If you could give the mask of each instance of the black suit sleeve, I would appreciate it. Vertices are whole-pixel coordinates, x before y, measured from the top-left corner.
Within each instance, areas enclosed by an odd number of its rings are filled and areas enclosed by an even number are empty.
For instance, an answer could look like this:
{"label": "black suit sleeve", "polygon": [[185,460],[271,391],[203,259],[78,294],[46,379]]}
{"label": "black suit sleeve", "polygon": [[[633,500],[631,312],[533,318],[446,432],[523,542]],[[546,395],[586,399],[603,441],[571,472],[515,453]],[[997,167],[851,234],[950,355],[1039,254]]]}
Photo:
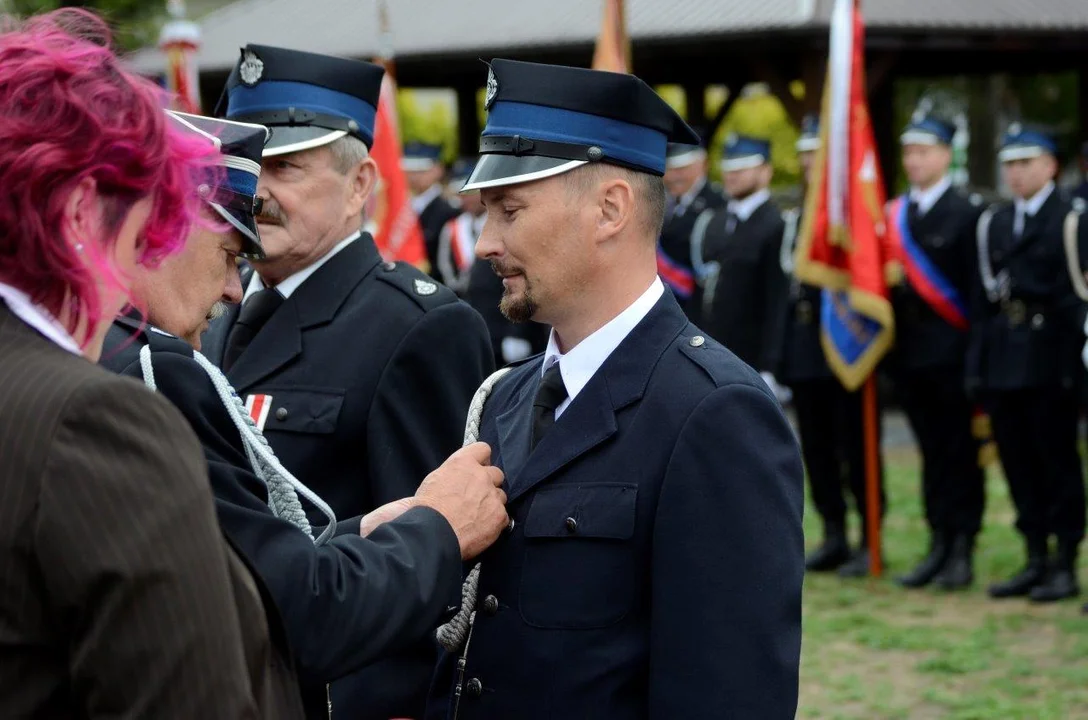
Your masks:
{"label": "black suit sleeve", "polygon": [[649,720],[689,717],[793,719],[798,699],[803,563],[803,469],[792,431],[768,390],[738,383],[714,390],[697,406],[681,431],[662,485],[653,533],[649,692]]}
{"label": "black suit sleeve", "polygon": [[463,302],[454,302],[429,310],[411,329],[387,364],[378,384],[367,423],[367,437],[374,502],[379,505],[413,495],[424,478],[462,445],[468,408],[476,390],[494,369],[494,360],[487,328],[479,314]]}
{"label": "black suit sleeve", "polygon": [[[278,606],[303,683],[323,683],[338,678],[387,653],[421,639],[439,624],[448,605],[459,602],[462,565],[458,541],[448,522],[432,509],[418,508],[376,529],[368,538],[343,534],[319,548],[301,531],[269,510],[265,485],[252,473],[236,428],[205,373],[192,358],[173,353],[155,353],[154,362],[158,390],[175,404],[195,431],[204,449],[221,527],[257,571]],[[140,365],[134,364],[124,374],[141,377]]]}
{"label": "black suit sleeve", "polygon": [[972,241],[969,245],[975,255],[969,265],[967,277],[969,278],[968,289],[969,336],[965,362],[965,385],[969,395],[973,397],[981,387],[982,380],[985,334],[989,311],[989,304],[982,278],[979,261],[979,251],[978,236],[982,218],[982,213],[973,225]]}
{"label": "black suit sleeve", "polygon": [[763,248],[761,258],[762,285],[763,295],[759,300],[763,309],[763,322],[759,364],[758,371],[773,372],[780,366],[788,301],[789,281],[781,266],[781,248],[784,237],[784,223],[777,216]]}
{"label": "black suit sleeve", "polygon": [[109,382],[87,384],[71,397],[59,422],[43,477],[35,519],[29,533],[50,599],[69,627],[70,688],[80,705],[77,716],[89,718],[248,718],[256,716],[223,540],[217,527],[197,441],[168,403],[138,387],[111,377]]}

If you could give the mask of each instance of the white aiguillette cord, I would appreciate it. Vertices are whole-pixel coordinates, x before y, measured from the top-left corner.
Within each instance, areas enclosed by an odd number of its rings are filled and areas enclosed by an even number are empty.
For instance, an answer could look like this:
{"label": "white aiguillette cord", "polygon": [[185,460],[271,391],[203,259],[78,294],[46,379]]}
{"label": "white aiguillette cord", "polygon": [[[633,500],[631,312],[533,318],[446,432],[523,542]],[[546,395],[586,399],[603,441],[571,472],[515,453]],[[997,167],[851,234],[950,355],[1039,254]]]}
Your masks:
{"label": "white aiguillette cord", "polygon": [[[455,718],[463,687],[468,647],[476,613],[477,596],[481,565],[478,561],[468,574],[463,584],[461,606],[456,615],[448,622],[437,629],[436,636],[438,641],[450,654],[461,650],[461,654],[457,661],[457,684],[454,691],[456,700],[454,712]],[[509,372],[511,368],[503,368],[489,376],[476,392],[472,400],[469,408],[463,445],[468,446],[478,441],[483,412],[486,401],[498,381]]]}
{"label": "white aiguillette cord", "polygon": [[[268,489],[268,505],[275,515],[293,524],[313,540],[313,531],[299,499],[300,494],[328,518],[329,522],[314,543],[319,546],[325,544],[335,532],[336,518],[332,509],[315,493],[290,473],[277,459],[268,441],[245,409],[244,404],[222,372],[198,352],[194,351],[193,357],[210,378],[222,402],[240,433],[247,456],[254,472],[265,484]],[[150,345],[144,345],[140,351],[140,361],[145,383],[151,390],[156,390]]]}

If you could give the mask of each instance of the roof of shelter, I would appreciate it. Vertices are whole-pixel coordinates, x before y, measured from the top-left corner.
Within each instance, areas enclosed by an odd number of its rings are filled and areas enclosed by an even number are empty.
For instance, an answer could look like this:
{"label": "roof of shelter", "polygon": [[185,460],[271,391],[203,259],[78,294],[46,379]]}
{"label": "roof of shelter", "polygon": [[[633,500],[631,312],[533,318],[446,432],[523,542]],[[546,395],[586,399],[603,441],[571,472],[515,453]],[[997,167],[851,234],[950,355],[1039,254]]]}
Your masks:
{"label": "roof of shelter", "polygon": [[[477,53],[486,58],[506,50],[586,45],[596,39],[601,20],[601,3],[582,0],[394,0],[388,4],[394,51],[398,57]],[[226,70],[235,62],[242,44],[258,43],[351,57],[371,57],[379,51],[377,0],[238,0],[201,18],[202,46],[196,59],[201,70]],[[665,41],[777,30],[815,30],[826,26],[834,0],[628,0],[628,23],[632,39]],[[1016,30],[1031,32],[1088,30],[1088,0],[862,0],[869,29],[908,32],[931,31],[981,31]],[[151,48],[131,54],[130,61],[139,72],[157,72],[165,64],[160,50]]]}

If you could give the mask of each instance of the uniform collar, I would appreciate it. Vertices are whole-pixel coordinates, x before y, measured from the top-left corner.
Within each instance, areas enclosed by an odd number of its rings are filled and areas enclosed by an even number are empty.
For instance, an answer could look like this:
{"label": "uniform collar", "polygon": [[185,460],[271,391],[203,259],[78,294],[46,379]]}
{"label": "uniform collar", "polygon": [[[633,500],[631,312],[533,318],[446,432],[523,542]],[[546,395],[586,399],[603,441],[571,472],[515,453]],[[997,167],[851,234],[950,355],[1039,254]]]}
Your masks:
{"label": "uniform collar", "polygon": [[914,187],[911,188],[909,198],[913,202],[917,205],[919,214],[923,215],[927,214],[951,186],[951,177],[945,174],[936,184],[925,190]]}
{"label": "uniform collar", "polygon": [[1016,199],[1015,204],[1017,213],[1033,216],[1037,214],[1056,188],[1054,181],[1050,181],[1039,191],[1029,199]]}
{"label": "uniform collar", "polygon": [[626,309],[565,354],[559,352],[555,330],[551,331],[541,370],[541,375],[555,364],[559,362],[561,375],[569,398],[555,410],[557,418],[569,403],[577,396],[612,353],[651,310],[664,293],[664,287],[660,278],[655,277],[649,288]]}
{"label": "uniform collar", "polygon": [[676,214],[682,215],[695,199],[703,190],[706,186],[707,182],[705,175],[697,180],[689,190],[677,199],[676,204]]}
{"label": "uniform collar", "polygon": [[735,200],[731,199],[728,204],[728,211],[736,215],[741,222],[745,222],[764,204],[771,199],[771,194],[769,189],[764,188],[740,200]]}
{"label": "uniform collar", "polygon": [[421,215],[430,204],[434,200],[441,195],[442,187],[440,183],[435,183],[422,193],[412,198],[411,203],[413,209],[416,215]]}
{"label": "uniform collar", "polygon": [[63,349],[76,355],[83,355],[82,350],[68,331],[47,309],[40,305],[33,303],[27,294],[15,287],[0,282],[0,297],[15,315],[50,341]]}
{"label": "uniform collar", "polygon": [[[361,236],[362,232],[360,229],[340,242],[321,258],[306,268],[289,276],[276,286],[276,290],[286,299],[290,297],[307,279],[334,256]],[[258,273],[254,272],[247,286],[243,299],[243,303],[252,295],[265,287]]]}

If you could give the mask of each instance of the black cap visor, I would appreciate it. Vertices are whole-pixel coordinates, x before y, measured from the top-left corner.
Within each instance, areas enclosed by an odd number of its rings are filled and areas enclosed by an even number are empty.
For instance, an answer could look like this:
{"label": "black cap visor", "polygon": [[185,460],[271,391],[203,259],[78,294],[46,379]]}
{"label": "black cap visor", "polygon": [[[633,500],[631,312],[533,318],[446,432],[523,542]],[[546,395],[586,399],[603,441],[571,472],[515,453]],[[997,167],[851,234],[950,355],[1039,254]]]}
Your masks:
{"label": "black cap visor", "polygon": [[464,193],[489,188],[525,183],[543,179],[564,173],[586,164],[586,160],[575,160],[534,155],[483,154],[479,159],[472,173],[460,191]]}

